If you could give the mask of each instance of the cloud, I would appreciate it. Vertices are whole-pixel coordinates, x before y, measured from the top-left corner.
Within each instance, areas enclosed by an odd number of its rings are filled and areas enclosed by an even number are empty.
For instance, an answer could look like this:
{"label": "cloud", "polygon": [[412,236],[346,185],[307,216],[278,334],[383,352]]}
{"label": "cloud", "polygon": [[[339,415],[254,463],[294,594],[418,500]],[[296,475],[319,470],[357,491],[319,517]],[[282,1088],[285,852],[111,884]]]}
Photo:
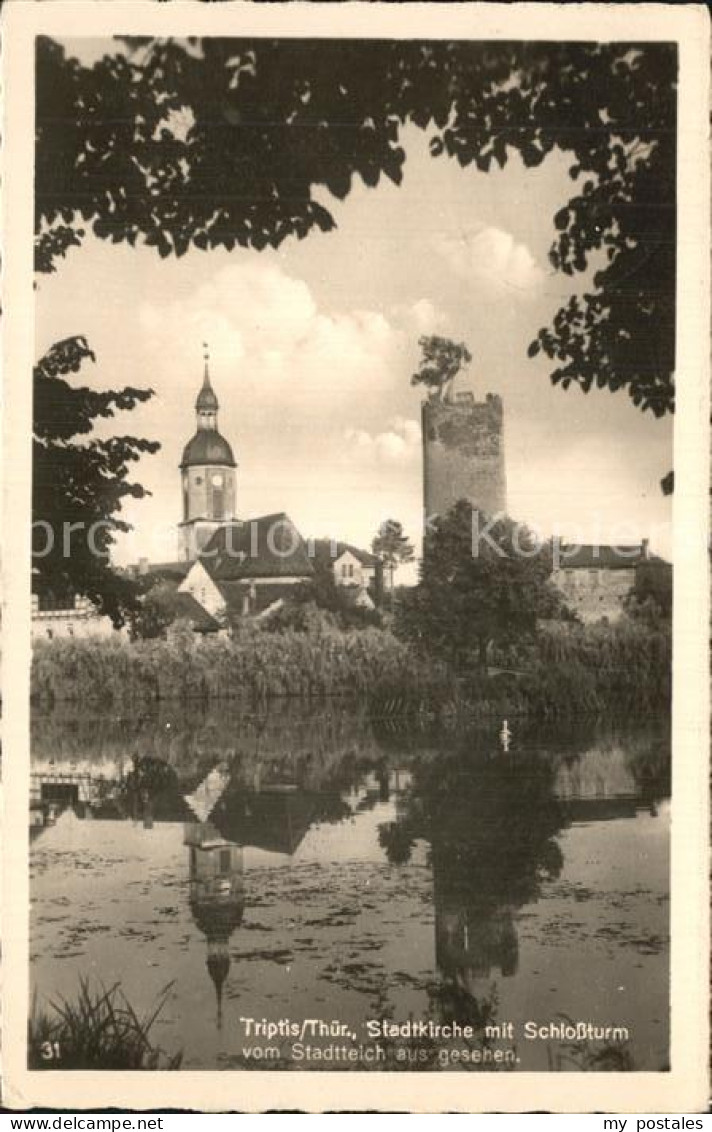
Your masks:
{"label": "cloud", "polygon": [[526,244],[517,242],[511,233],[494,226],[487,226],[464,231],[460,237],[440,237],[435,242],[435,250],[442,256],[457,275],[474,283],[487,284],[494,288],[494,294],[527,297],[540,287],[545,277],[545,272],[536,261]]}
{"label": "cloud", "polygon": [[448,333],[451,328],[451,320],[447,313],[439,309],[428,298],[421,298],[409,306],[403,305],[398,305],[393,308],[393,316],[403,328],[418,336],[437,333]]}
{"label": "cloud", "polygon": [[420,450],[421,432],[417,421],[404,418],[395,418],[389,430],[374,434],[362,429],[347,429],[344,435],[350,453],[368,457],[384,463],[401,463],[412,460]]}
{"label": "cloud", "polygon": [[[170,297],[153,290],[140,309],[133,358],[122,363],[141,370],[157,396],[138,410],[132,423],[138,434],[162,438],[161,455],[141,468],[141,479],[153,494],[134,507],[129,517],[145,533],[167,516],[174,523],[180,515],[180,481],[177,468],[184,445],[195,429],[194,405],[202,374],[202,342],[209,343],[213,384],[220,403],[219,428],[232,445],[238,465],[238,512],[246,516],[284,509],[305,533],[333,533],[368,543],[386,510],[417,530],[420,522],[420,424],[410,416],[420,398],[408,380],[417,363],[418,337],[443,323],[438,307],[418,290],[412,302],[372,308],[340,308],[327,291],[309,285],[277,261],[238,256],[198,284],[185,275]],[[137,551],[121,551],[127,561]]]}
{"label": "cloud", "polygon": [[[345,429],[378,431],[373,418],[397,413],[409,393],[409,378],[416,363],[418,335],[444,327],[446,321],[429,298],[385,309],[333,310],[318,301],[307,283],[287,273],[279,264],[247,260],[226,266],[206,282],[169,303],[151,298],[140,310],[140,325],[154,374],[151,382],[160,394],[176,384],[176,361],[191,387],[183,407],[192,414],[192,390],[202,370],[201,342],[209,343],[213,379],[221,404],[221,422],[240,436],[247,427],[266,427],[278,414],[287,435],[318,436],[343,439]],[[410,442],[402,426],[382,434],[377,450],[398,460]]]}
{"label": "cloud", "polygon": [[[170,303],[147,302],[140,312],[141,327],[159,364],[175,369],[176,357],[187,358],[194,371],[200,367],[200,343],[208,341],[217,383],[224,386],[225,378],[234,380],[236,391],[255,401],[258,390],[260,403],[300,415],[313,414],[319,403],[347,416],[377,392],[380,398],[408,380],[408,355],[416,330],[436,323],[439,315],[427,300],[388,311],[373,310],[333,311],[320,307],[305,282],[288,275],[279,265],[247,262],[224,267],[211,281]],[[332,389],[338,396],[327,395]]]}

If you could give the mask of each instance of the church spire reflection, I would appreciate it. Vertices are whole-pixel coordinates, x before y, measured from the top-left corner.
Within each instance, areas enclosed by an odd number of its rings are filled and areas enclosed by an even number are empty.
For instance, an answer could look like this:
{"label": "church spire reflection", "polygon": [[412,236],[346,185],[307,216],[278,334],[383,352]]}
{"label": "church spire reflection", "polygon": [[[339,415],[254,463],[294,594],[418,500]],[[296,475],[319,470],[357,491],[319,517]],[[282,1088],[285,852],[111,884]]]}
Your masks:
{"label": "church spire reflection", "polygon": [[207,969],[214,986],[216,996],[218,1029],[222,1024],[223,989],[230,970],[229,942],[232,934],[242,921],[245,901],[243,847],[225,839],[209,821],[185,824],[184,843],[189,848],[189,903],[193,919],[207,941]]}

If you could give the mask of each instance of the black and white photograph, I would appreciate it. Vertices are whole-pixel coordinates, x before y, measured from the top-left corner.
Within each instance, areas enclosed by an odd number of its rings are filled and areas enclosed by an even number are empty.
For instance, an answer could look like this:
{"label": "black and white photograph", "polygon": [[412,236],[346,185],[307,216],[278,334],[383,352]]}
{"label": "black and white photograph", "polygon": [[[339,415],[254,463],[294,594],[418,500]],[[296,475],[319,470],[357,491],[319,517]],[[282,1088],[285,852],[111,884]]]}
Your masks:
{"label": "black and white photograph", "polygon": [[[238,4],[230,28],[171,23],[168,3],[158,32],[118,18],[100,35],[71,20],[32,36],[33,214],[31,513],[27,515],[28,613],[27,920],[24,1068],[39,1087],[46,1070],[71,1097],[72,1072],[161,1071],[163,1105],[185,1073],[369,1075],[360,1092],[378,1097],[379,1079],[537,1074],[542,1080],[671,1076],[675,938],[671,830],[676,824],[678,758],[706,767],[706,734],[677,748],[677,663],[689,640],[677,621],[696,604],[703,630],[708,593],[680,595],[678,518],[691,477],[679,466],[708,431],[680,445],[679,399],[704,416],[709,346],[698,342],[699,370],[681,375],[681,102],[680,38],[632,20],[630,34],[562,34],[550,7],[537,35],[523,39],[513,4],[501,34],[481,33],[472,7],[466,35],[433,16],[433,34],[352,34],[322,7],[320,32],[251,32]],[[709,502],[700,495],[695,543],[705,542]]]}

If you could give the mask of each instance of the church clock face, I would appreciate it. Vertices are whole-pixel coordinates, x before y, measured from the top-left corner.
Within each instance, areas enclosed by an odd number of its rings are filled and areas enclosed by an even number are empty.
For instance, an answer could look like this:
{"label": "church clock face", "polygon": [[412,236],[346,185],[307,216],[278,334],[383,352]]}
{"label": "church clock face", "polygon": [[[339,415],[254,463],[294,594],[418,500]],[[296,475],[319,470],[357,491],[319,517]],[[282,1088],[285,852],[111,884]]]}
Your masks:
{"label": "church clock face", "polygon": [[216,487],[222,486],[223,478],[221,474],[213,474],[212,479],[212,485]]}

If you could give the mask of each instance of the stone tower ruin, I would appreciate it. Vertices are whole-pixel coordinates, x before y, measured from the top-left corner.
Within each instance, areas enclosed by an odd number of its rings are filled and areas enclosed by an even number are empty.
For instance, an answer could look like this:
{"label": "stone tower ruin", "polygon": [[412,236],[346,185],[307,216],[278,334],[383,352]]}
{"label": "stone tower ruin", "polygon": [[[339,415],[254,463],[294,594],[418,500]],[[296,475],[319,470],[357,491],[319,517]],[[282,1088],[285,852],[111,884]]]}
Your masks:
{"label": "stone tower ruin", "polygon": [[473,393],[462,391],[452,400],[430,398],[424,403],[422,409],[424,501],[426,523],[437,515],[445,515],[459,499],[466,499],[477,509],[490,516],[506,511],[506,482],[502,400],[498,395],[488,394],[483,402],[476,401]]}

